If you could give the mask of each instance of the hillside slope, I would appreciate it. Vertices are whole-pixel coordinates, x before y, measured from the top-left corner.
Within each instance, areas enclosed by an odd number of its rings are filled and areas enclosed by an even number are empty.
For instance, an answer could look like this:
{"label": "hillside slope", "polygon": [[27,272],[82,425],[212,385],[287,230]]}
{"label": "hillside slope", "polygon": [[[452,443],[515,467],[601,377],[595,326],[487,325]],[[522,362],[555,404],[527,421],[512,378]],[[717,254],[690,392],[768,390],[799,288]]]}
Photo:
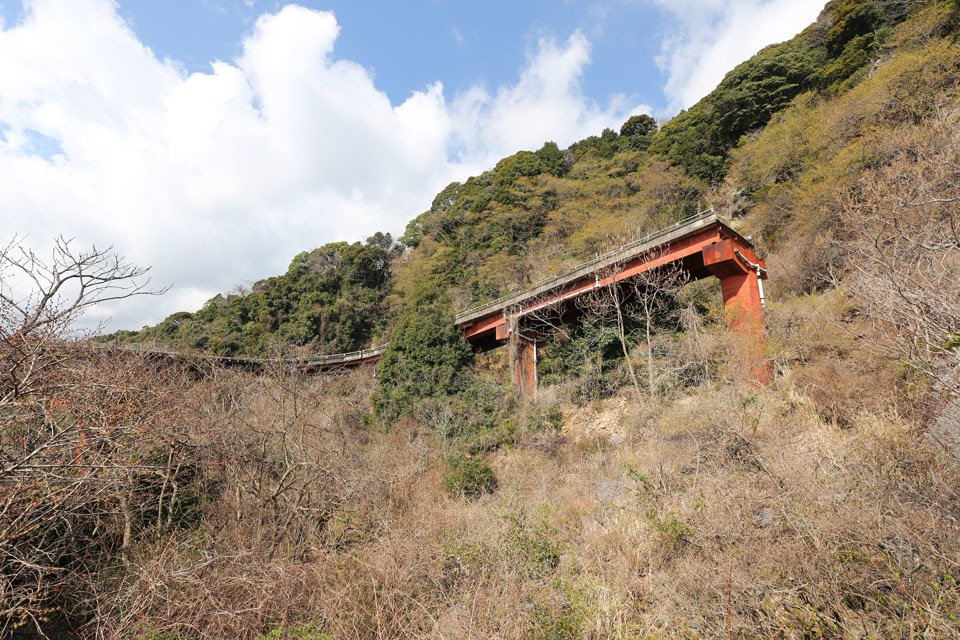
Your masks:
{"label": "hillside slope", "polygon": [[[832,1],[815,25],[739,67],[705,100],[655,133],[644,116],[562,151],[552,144],[506,158],[490,171],[444,190],[398,241],[379,235],[362,244],[334,244],[297,256],[286,274],[256,284],[253,291],[114,339],[153,340],[228,353],[340,349],[389,336],[375,379],[363,370],[315,377],[281,367],[256,373],[222,369],[201,357],[173,361],[134,351],[49,348],[49,334],[22,337],[16,324],[0,343],[0,421],[3,490],[0,495],[0,634],[140,640],[383,640],[399,638],[542,640],[713,639],[933,640],[960,637],[960,302],[960,48],[953,2]],[[556,327],[540,351],[541,386],[535,398],[520,398],[509,383],[507,348],[475,355],[451,323],[451,310],[493,297],[710,204],[756,241],[769,263],[772,288],[764,314],[772,381],[764,388],[744,381],[741,337],[730,331],[714,284],[698,282],[662,298],[652,322],[616,323],[597,315]]]}
{"label": "hillside slope", "polygon": [[[225,355],[267,353],[276,343],[300,345],[309,352],[347,351],[384,341],[397,317],[407,308],[435,302],[458,309],[495,298],[712,205],[736,219],[750,213],[741,226],[757,234],[764,251],[775,250],[778,230],[802,208],[806,222],[789,225],[792,246],[808,245],[818,222],[811,218],[818,194],[832,194],[842,181],[852,181],[870,162],[853,160],[857,150],[879,145],[889,131],[908,121],[922,126],[931,116],[927,87],[946,101],[955,71],[951,36],[955,18],[949,3],[906,2],[899,0],[832,0],[816,22],[790,41],[768,47],[730,72],[713,92],[658,130],[648,116],[631,118],[618,133],[610,129],[560,150],[551,142],[535,152],[522,151],[500,161],[494,169],[443,189],[429,209],[411,222],[397,244],[379,233],[365,245],[334,243],[309,252],[309,265],[257,283],[248,295],[214,298],[196,313],[177,313],[155,327],[138,332],[119,332],[108,338],[126,343],[149,341]],[[888,100],[915,101],[918,107],[865,106],[864,98],[876,91],[893,91]],[[912,15],[908,28],[896,27]]]}

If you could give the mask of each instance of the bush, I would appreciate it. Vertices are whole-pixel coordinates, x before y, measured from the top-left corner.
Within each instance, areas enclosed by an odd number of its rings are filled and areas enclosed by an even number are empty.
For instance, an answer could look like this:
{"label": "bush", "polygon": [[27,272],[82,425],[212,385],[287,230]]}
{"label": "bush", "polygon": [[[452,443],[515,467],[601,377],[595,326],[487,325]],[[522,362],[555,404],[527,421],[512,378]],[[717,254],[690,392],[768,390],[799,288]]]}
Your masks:
{"label": "bush", "polygon": [[535,433],[547,430],[558,431],[562,428],[563,422],[563,413],[556,405],[546,405],[536,404],[527,414],[524,425],[525,429],[531,433]]}
{"label": "bush", "polygon": [[313,624],[308,624],[296,627],[282,627],[273,630],[266,634],[260,636],[255,640],[335,640],[333,636],[323,631],[319,625]]}
{"label": "bush", "polygon": [[501,516],[512,524],[503,534],[505,546],[523,558],[527,573],[532,576],[545,576],[559,567],[562,548],[557,539],[559,531],[548,522],[547,513],[541,511],[536,520],[530,518],[522,507],[516,513]]}
{"label": "bush", "polygon": [[410,415],[429,432],[444,439],[459,441],[471,438],[477,434],[494,429],[500,424],[504,416],[515,408],[515,393],[489,380],[476,376],[470,376],[470,382],[467,387],[455,395],[420,400]]}
{"label": "bush", "polygon": [[533,618],[529,637],[534,640],[578,640],[584,636],[578,627],[582,621],[567,607],[561,607],[559,612],[555,612],[543,605],[535,604],[533,610]]}
{"label": "bush", "polygon": [[424,399],[453,396],[467,388],[470,382],[469,365],[472,359],[472,349],[455,327],[450,312],[438,307],[410,310],[401,318],[377,369],[377,375],[380,385],[374,399],[374,407],[377,415],[390,422],[413,414],[415,403]]}
{"label": "bush", "polygon": [[494,427],[478,430],[451,453],[450,460],[452,465],[456,466],[460,460],[464,459],[468,456],[472,456],[491,451],[495,451],[503,446],[515,444],[516,425],[512,420],[508,419]]}
{"label": "bush", "polygon": [[485,463],[479,460],[471,459],[460,462],[444,475],[442,482],[444,487],[451,495],[472,498],[485,493],[492,493],[496,486],[496,480],[492,469]]}
{"label": "bush", "polygon": [[676,515],[671,512],[667,512],[663,517],[658,516],[655,511],[651,510],[647,513],[648,520],[655,530],[664,544],[672,550],[676,550],[690,540],[694,532],[690,526],[680,520]]}

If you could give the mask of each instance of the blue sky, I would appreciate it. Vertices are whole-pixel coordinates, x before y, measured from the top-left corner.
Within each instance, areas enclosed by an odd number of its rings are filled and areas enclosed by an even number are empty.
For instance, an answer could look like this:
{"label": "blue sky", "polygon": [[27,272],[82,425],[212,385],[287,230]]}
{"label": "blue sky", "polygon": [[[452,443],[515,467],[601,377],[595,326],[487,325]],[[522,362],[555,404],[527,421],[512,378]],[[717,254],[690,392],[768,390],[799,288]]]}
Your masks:
{"label": "blue sky", "polygon": [[[518,65],[544,35],[565,38],[579,28],[592,40],[591,73],[585,75],[582,83],[585,93],[599,99],[618,92],[638,96],[643,101],[665,109],[668,105],[661,92],[662,74],[655,61],[660,48],[660,34],[670,30],[676,22],[670,12],[650,3],[625,1],[549,0],[467,2],[452,0],[411,0],[386,2],[369,0],[300,0],[299,5],[333,12],[342,28],[336,50],[338,56],[357,61],[374,72],[377,86],[398,104],[413,92],[439,79],[450,92],[460,92],[476,84],[499,85],[516,77]],[[118,0],[119,11],[142,41],[159,56],[175,59],[190,71],[204,71],[213,59],[231,60],[241,53],[241,37],[251,30],[259,14],[276,11],[283,3],[272,0]],[[0,6],[7,25],[15,23],[23,16],[22,2],[5,0]]]}
{"label": "blue sky", "polygon": [[497,1],[409,0],[404,2],[221,0],[0,0],[0,219],[0,242],[17,235],[42,252],[59,233],[76,239],[78,245],[110,246],[140,265],[152,265],[156,283],[172,286],[169,294],[96,310],[90,318],[114,328],[139,328],[177,310],[194,310],[217,292],[283,272],[294,255],[334,240],[359,241],[380,230],[399,234],[447,183],[481,173],[502,157],[553,140],[562,147],[644,112],[666,119],[709,92],[731,68],[766,45],[792,37],[818,16],[820,0],[559,0]]}

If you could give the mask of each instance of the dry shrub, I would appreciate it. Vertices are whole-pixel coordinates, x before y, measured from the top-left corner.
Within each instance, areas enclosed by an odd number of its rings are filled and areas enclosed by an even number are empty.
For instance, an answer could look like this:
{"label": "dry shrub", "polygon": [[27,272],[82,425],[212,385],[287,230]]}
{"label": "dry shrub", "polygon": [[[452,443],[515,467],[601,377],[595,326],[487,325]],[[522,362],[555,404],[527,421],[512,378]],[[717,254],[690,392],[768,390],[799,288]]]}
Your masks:
{"label": "dry shrub", "polygon": [[795,370],[790,377],[790,382],[812,403],[823,418],[845,428],[852,425],[857,415],[865,410],[875,410],[890,403],[896,393],[894,372],[887,368],[865,367],[863,361],[852,359],[844,360],[826,357]]}
{"label": "dry shrub", "polygon": [[[196,457],[212,487],[203,508],[202,527],[141,546],[121,578],[104,577],[110,588],[98,594],[99,631],[106,637],[127,637],[147,629],[203,637],[251,637],[279,626],[324,619],[325,609],[312,602],[317,579],[328,565],[338,566],[334,551],[353,548],[379,535],[405,497],[411,479],[423,470],[413,459],[396,457],[397,450],[418,451],[418,442],[398,443],[394,435],[382,435],[380,446],[372,446],[363,430],[362,408],[368,406],[372,385],[367,372],[307,379],[291,371],[260,377],[220,371],[216,378],[198,382],[198,387],[212,386],[223,393],[211,393],[218,403],[225,397],[237,399],[228,418],[206,439]],[[383,471],[392,468],[402,472],[396,475]]]}
{"label": "dry shrub", "polygon": [[[134,536],[122,561],[100,567],[83,589],[96,616],[86,635],[105,638],[253,638],[272,631],[312,625],[339,640],[412,637],[545,638],[726,637],[728,624],[734,637],[931,637],[931,624],[943,638],[957,631],[950,616],[960,611],[955,583],[960,509],[958,469],[924,446],[912,424],[887,405],[862,403],[841,429],[796,383],[765,389],[715,381],[674,395],[630,400],[625,413],[615,397],[597,412],[614,412],[625,437],[592,446],[574,428],[572,407],[564,407],[564,428],[527,433],[488,455],[499,482],[496,492],[469,501],[448,496],[440,482],[446,467],[443,442],[414,424],[381,433],[362,426],[372,382],[360,372],[340,377],[266,376],[216,370],[178,387],[175,396],[189,409],[191,457],[204,480],[199,523],[164,529],[160,536]],[[822,353],[807,342],[791,367],[816,366]],[[541,408],[532,403],[519,412],[536,416]],[[550,434],[549,447],[537,438]]]}
{"label": "dry shrub", "polygon": [[900,398],[897,381],[897,368],[878,356],[864,340],[868,330],[858,318],[849,297],[843,291],[834,289],[825,292],[791,297],[768,305],[767,316],[768,352],[775,369],[783,375],[783,385],[795,389],[810,402],[824,419],[841,426],[849,426],[858,413],[865,411],[882,411]]}
{"label": "dry shrub", "polygon": [[957,206],[960,201],[960,136],[957,132],[960,110],[953,109],[930,127],[909,129],[897,134],[898,151],[887,165],[867,173],[856,188],[848,190],[841,201],[847,236],[836,244],[844,257],[844,271],[835,274],[835,284],[845,287],[863,318],[865,344],[881,355],[913,369],[932,381],[932,387],[956,400],[960,397],[960,349],[956,349],[960,312],[954,292],[960,287],[960,242]]}
{"label": "dry shrub", "polygon": [[0,248],[0,634],[60,632],[81,625],[89,612],[83,587],[87,579],[109,563],[116,551],[128,548],[134,535],[152,524],[160,532],[183,518],[171,488],[188,481],[195,469],[182,463],[188,445],[183,425],[191,423],[191,405],[175,398],[183,387],[184,371],[140,356],[93,351],[78,341],[70,326],[86,309],[98,303],[148,293],[146,270],[126,262],[110,250],[77,250],[69,239],[57,238],[48,259],[38,255],[16,237]]}
{"label": "dry shrub", "polygon": [[[644,623],[674,635],[683,623],[708,638],[725,635],[727,597],[733,602],[729,617],[735,631],[746,636],[776,637],[819,626],[825,637],[858,637],[861,627],[880,637],[915,637],[901,630],[911,623],[922,629],[931,615],[940,629],[949,628],[956,609],[956,589],[950,586],[956,543],[948,540],[958,506],[954,490],[940,494],[957,473],[919,444],[914,432],[895,417],[860,412],[849,429],[840,431],[826,423],[798,397],[788,393],[766,392],[756,395],[698,396],[670,407],[661,417],[661,428],[652,434],[652,447],[629,462],[634,476],[640,479],[641,510],[654,525],[649,538],[632,543],[648,558],[649,615]],[[917,508],[916,490],[925,495],[925,507]],[[943,592],[951,604],[937,605],[937,594]],[[898,460],[894,478],[887,475],[892,460]],[[879,521],[875,509],[881,502],[886,507]],[[896,582],[909,571],[914,572],[909,582]],[[905,547],[906,530],[917,530]],[[630,514],[625,514],[624,535],[629,531]],[[923,581],[930,578],[940,586],[933,588]],[[904,614],[903,603],[915,608]],[[934,472],[919,468],[928,463]]]}
{"label": "dry shrub", "polygon": [[2,406],[5,458],[0,495],[2,567],[0,625],[39,631],[81,627],[89,618],[97,595],[88,588],[99,572],[112,570],[112,565],[140,539],[161,535],[184,526],[194,526],[199,516],[196,507],[203,481],[197,462],[195,437],[202,433],[200,403],[190,391],[195,373],[191,368],[143,355],[93,351],[77,344],[62,344],[56,353],[58,368],[45,374],[45,391],[18,397]]}
{"label": "dry shrub", "polygon": [[770,275],[768,290],[770,298],[777,300],[798,295],[823,291],[831,286],[831,276],[839,260],[839,253],[836,247],[832,244],[829,232],[815,234],[798,235],[783,242],[783,246],[770,256],[767,263]]}

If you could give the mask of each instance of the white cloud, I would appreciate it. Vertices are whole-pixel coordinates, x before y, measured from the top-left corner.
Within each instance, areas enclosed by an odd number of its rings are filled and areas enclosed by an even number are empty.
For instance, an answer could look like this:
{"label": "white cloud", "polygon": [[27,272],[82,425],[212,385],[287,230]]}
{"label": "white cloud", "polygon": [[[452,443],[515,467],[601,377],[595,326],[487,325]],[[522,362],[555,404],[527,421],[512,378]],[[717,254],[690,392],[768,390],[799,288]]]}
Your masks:
{"label": "white cloud", "polygon": [[599,134],[605,126],[618,128],[627,115],[652,111],[648,105],[629,105],[623,96],[613,96],[607,108],[601,109],[582,94],[579,84],[583,70],[590,60],[590,43],[578,30],[562,45],[550,39],[540,39],[536,51],[531,53],[516,85],[501,87],[492,95],[480,87],[476,87],[457,97],[450,108],[454,137],[463,162],[481,163],[475,168],[486,167],[513,150],[537,147],[547,140],[553,140],[562,146],[588,135]]}
{"label": "white cloud", "polygon": [[669,111],[673,113],[694,104],[713,89],[733,67],[749,58],[764,46],[789,39],[815,20],[823,6],[823,0],[650,0],[675,18],[679,28],[664,37],[658,63],[667,76],[664,92],[670,102]]}
{"label": "white cloud", "polygon": [[41,246],[58,233],[76,238],[78,244],[110,245],[139,264],[152,265],[155,282],[175,285],[163,298],[138,299],[99,312],[114,314],[113,328],[135,328],[181,309],[194,309],[214,292],[281,272],[295,253],[338,239],[357,240],[378,230],[400,231],[407,221],[428,207],[435,193],[450,181],[480,172],[504,155],[554,139],[562,146],[647,109],[616,97],[603,107],[584,97],[578,83],[590,59],[589,42],[578,32],[561,44],[545,38],[530,55],[516,84],[489,91],[479,87],[448,99],[440,82],[425,87],[397,106],[376,88],[369,70],[334,55],[339,28],[333,14],[290,5],[258,19],[237,60],[213,62],[208,72],[187,74],[177,63],[156,58],[117,14],[112,0],[31,0],[24,23],[0,29],[0,159],[3,234],[29,234],[32,246]]}

